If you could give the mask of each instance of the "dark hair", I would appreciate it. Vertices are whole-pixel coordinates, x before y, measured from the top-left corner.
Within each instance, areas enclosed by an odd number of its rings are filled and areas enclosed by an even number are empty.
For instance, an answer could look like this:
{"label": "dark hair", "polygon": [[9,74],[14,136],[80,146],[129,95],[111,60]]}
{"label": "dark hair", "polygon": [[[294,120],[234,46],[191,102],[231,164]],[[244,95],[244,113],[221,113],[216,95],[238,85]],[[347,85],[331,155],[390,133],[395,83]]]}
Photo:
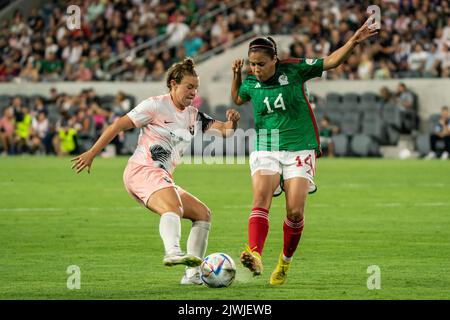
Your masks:
{"label": "dark hair", "polygon": [[250,41],[248,54],[259,51],[262,52],[267,55],[273,59],[277,54],[277,46],[275,42],[272,37],[268,37],[266,38],[257,38],[251,42]]}
{"label": "dark hair", "polygon": [[186,75],[189,75],[197,77],[198,76],[195,70],[195,65],[193,59],[192,59],[188,57],[181,62],[176,63],[171,66],[168,71],[167,74],[166,84],[169,89],[171,89],[171,83],[170,85],[171,80],[175,80],[178,85]]}

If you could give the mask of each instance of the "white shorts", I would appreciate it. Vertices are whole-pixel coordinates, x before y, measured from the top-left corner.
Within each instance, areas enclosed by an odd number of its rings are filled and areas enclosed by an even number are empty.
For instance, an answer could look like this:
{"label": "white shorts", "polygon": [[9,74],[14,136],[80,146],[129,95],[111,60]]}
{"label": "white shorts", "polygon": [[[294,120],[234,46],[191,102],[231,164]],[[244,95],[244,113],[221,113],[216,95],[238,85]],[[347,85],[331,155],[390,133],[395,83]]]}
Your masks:
{"label": "white shorts", "polygon": [[316,161],[315,150],[303,150],[299,151],[255,151],[250,154],[250,167],[252,176],[258,171],[267,172],[267,174],[272,174],[275,172],[283,176],[283,180],[286,180],[297,177],[302,177],[308,179],[310,182],[310,192],[314,192],[316,188],[314,181],[316,166]]}

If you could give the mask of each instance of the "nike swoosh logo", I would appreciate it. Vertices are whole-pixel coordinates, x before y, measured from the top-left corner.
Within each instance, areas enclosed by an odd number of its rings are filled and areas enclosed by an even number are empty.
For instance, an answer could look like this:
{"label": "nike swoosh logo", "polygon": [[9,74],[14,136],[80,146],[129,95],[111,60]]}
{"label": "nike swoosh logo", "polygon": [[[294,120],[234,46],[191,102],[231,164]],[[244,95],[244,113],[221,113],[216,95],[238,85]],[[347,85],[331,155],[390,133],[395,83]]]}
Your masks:
{"label": "nike swoosh logo", "polygon": [[173,123],[173,121],[168,121],[164,120],[164,123],[167,124]]}

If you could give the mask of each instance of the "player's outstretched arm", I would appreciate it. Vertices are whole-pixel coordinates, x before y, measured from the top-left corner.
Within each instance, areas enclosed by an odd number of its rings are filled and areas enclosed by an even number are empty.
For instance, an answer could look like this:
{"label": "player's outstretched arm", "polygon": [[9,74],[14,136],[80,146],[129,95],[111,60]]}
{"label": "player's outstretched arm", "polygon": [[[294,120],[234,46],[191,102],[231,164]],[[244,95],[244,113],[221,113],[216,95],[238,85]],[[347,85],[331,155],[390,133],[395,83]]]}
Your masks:
{"label": "player's outstretched arm", "polygon": [[328,56],[324,58],[324,65],[323,69],[324,71],[332,69],[337,67],[344,62],[348,58],[355,47],[360,43],[370,37],[378,33],[377,29],[371,28],[371,25],[369,25],[369,20],[367,20],[355,33],[343,46],[332,53]]}
{"label": "player's outstretched arm", "polygon": [[215,120],[214,122],[208,130],[215,130],[219,131],[222,135],[224,137],[228,137],[232,135],[237,127],[239,119],[240,119],[240,113],[237,111],[233,109],[229,109],[226,111],[226,115],[227,121],[225,122]]}
{"label": "player's outstretched arm", "polygon": [[75,169],[77,173],[78,173],[87,168],[89,174],[90,172],[90,168],[94,159],[96,155],[112,141],[116,136],[119,132],[127,130],[135,127],[134,123],[131,120],[126,114],[120,118],[108,127],[102,134],[93,146],[87,151],[71,160],[73,162],[72,169]]}
{"label": "player's outstretched arm", "polygon": [[237,59],[233,61],[232,68],[233,76],[231,92],[232,98],[235,104],[240,105],[241,105],[246,102],[241,99],[238,94],[242,81],[241,71],[244,64],[244,59]]}

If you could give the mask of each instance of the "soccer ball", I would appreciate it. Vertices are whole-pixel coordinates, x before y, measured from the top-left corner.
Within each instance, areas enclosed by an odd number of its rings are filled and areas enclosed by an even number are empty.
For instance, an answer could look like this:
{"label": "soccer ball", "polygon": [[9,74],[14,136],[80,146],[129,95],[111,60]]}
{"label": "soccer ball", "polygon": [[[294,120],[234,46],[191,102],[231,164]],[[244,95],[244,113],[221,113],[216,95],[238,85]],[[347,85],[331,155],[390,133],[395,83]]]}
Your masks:
{"label": "soccer ball", "polygon": [[232,283],[235,278],[236,271],[236,267],[234,262],[231,257],[224,253],[214,253],[207,256],[203,261],[200,267],[201,271],[201,278],[205,285],[209,287],[214,288],[228,287]]}

